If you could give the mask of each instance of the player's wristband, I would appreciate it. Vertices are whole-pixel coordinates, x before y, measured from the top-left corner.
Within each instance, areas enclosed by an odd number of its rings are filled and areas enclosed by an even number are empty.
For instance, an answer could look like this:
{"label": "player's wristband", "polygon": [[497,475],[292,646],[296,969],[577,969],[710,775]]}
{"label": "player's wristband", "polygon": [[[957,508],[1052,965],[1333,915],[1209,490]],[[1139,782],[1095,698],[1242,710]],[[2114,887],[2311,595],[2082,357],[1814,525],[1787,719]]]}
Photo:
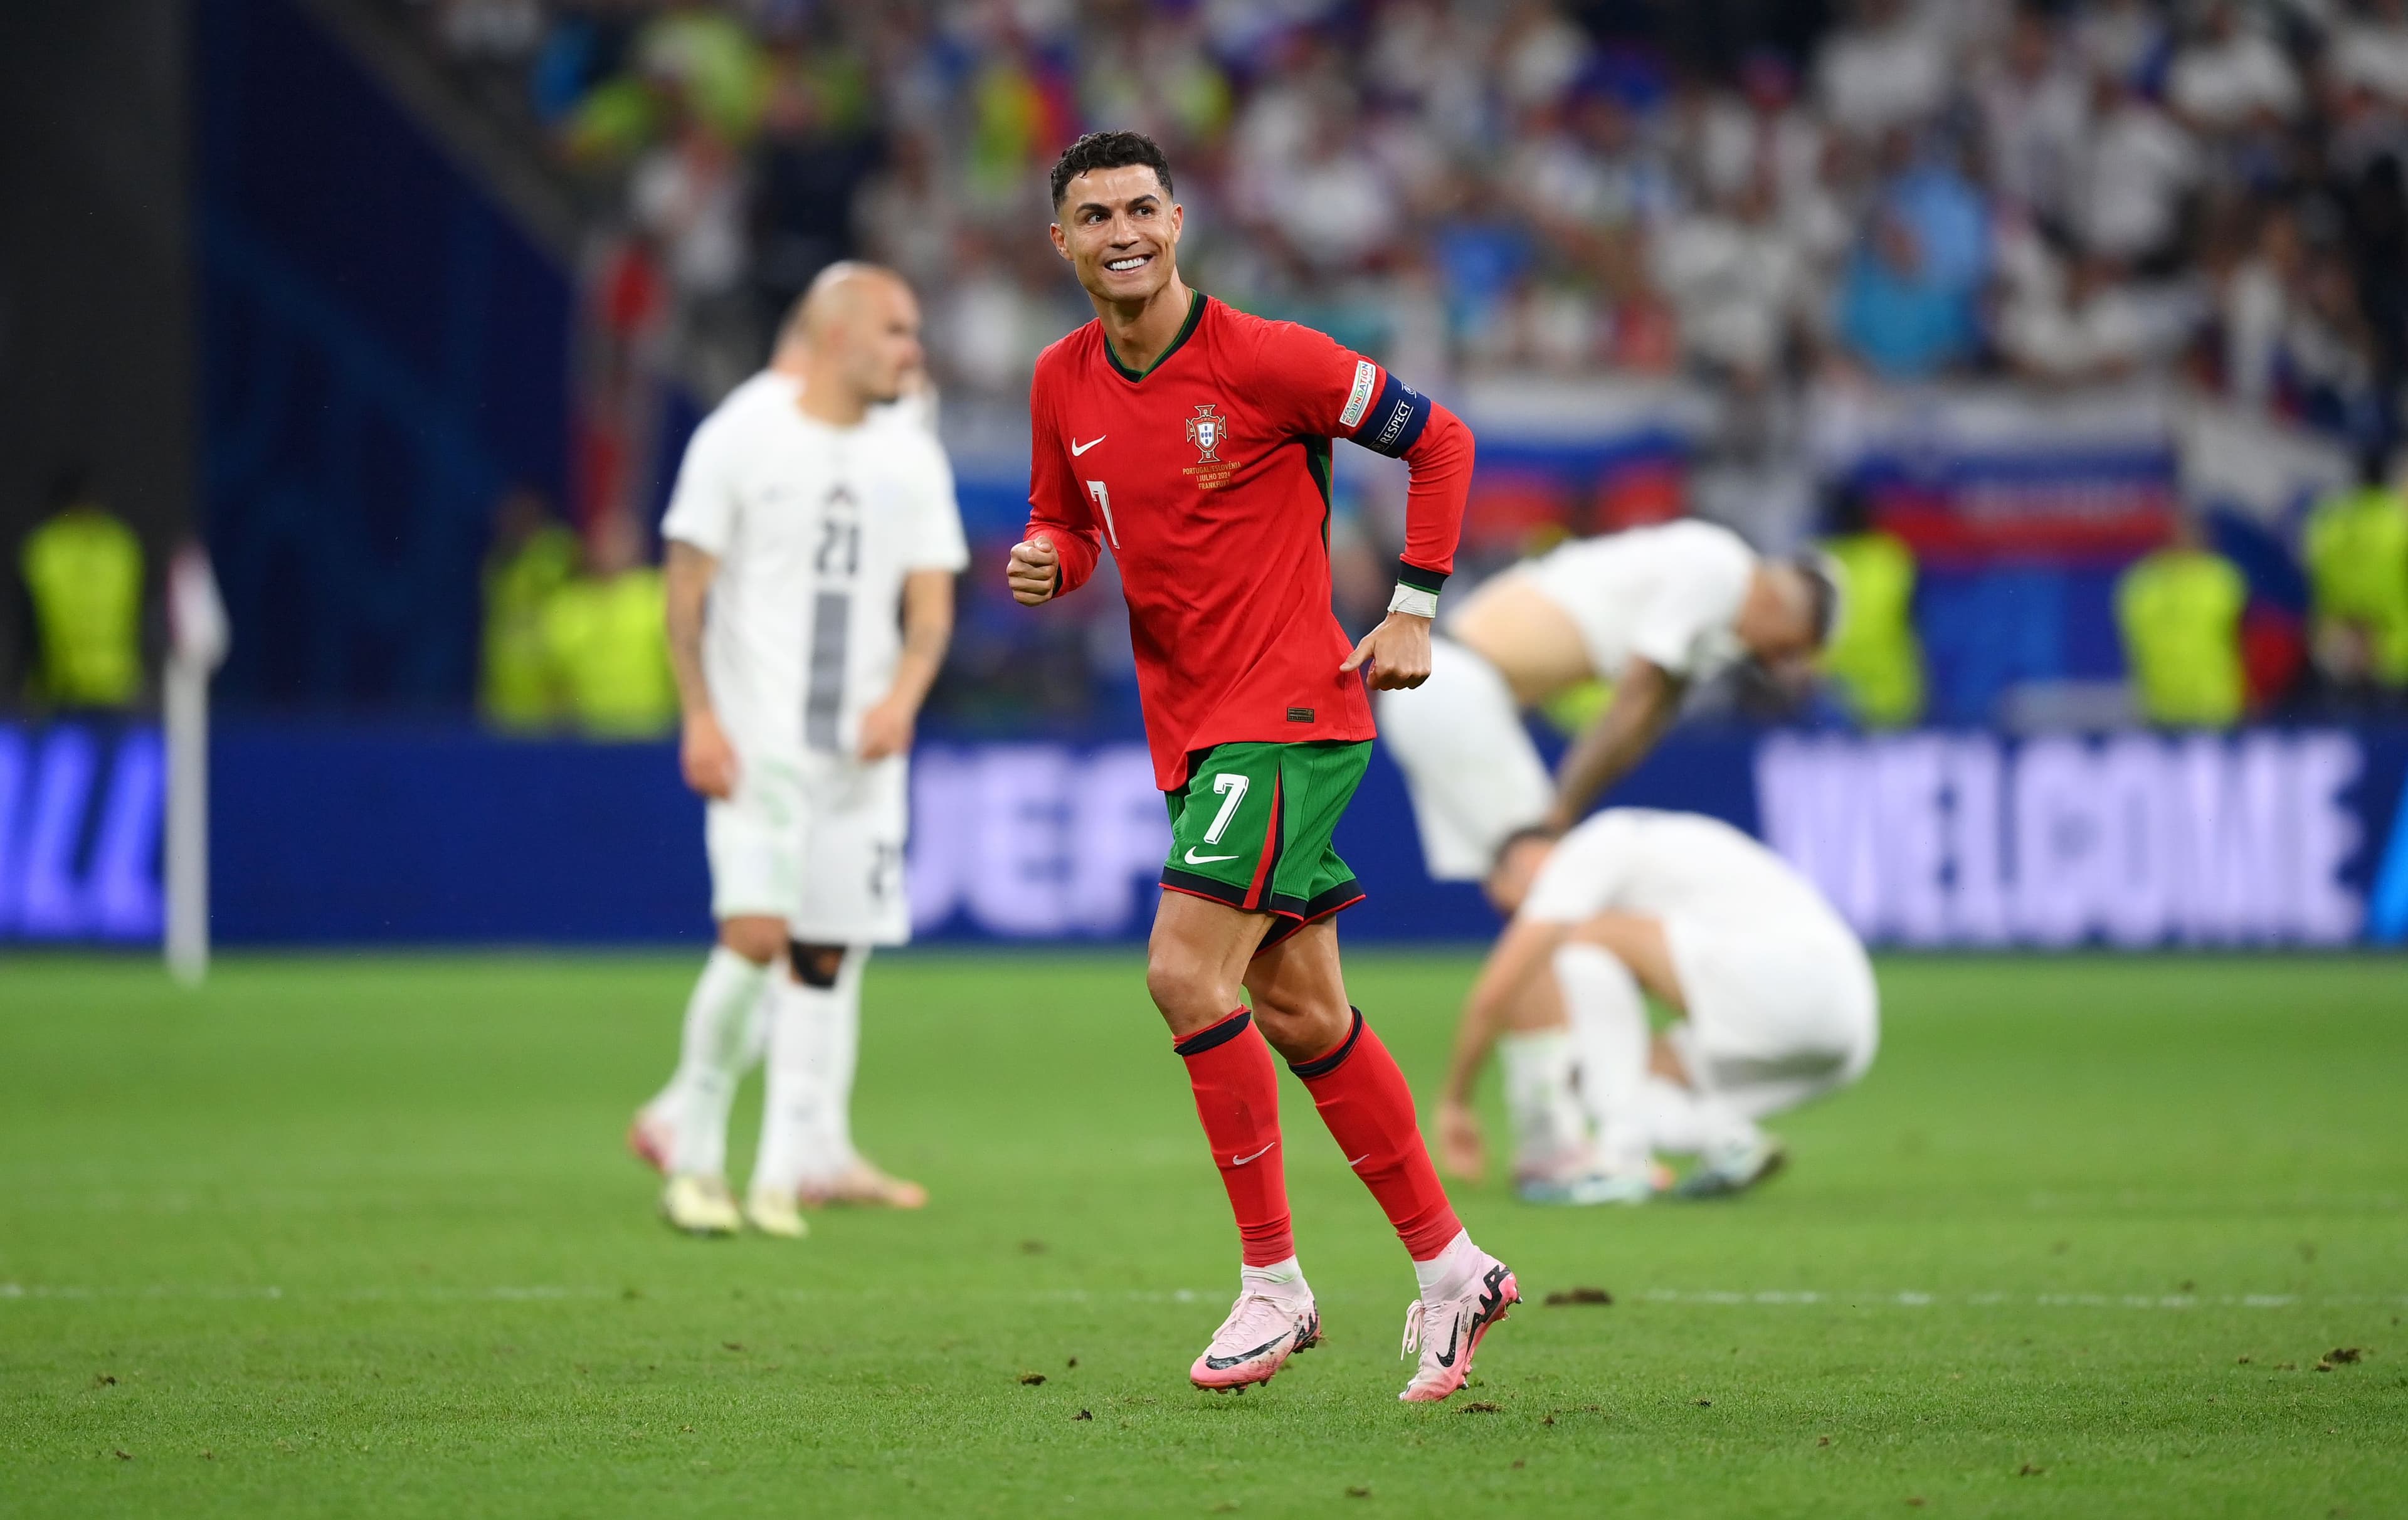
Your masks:
{"label": "player's wristband", "polygon": [[1439,599],[1436,592],[1406,584],[1400,581],[1394,591],[1387,609],[1392,612],[1401,612],[1434,620],[1438,609]]}

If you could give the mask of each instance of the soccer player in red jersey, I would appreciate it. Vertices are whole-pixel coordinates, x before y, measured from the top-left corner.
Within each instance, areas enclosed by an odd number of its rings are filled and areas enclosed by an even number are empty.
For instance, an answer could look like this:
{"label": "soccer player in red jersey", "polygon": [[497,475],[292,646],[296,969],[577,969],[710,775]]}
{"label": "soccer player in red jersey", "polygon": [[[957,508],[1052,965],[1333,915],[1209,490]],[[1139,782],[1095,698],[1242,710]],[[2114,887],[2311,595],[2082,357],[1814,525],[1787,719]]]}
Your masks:
{"label": "soccer player in red jersey", "polygon": [[[1439,1400],[1462,1385],[1482,1336],[1520,1298],[1512,1272],[1473,1245],[1452,1209],[1422,1141],[1407,1081],[1345,994],[1333,914],[1364,896],[1330,837],[1365,768],[1374,728],[1367,690],[1418,686],[1429,673],[1431,623],[1455,546],[1473,459],[1470,431],[1447,411],[1317,331],[1243,314],[1184,285],[1175,265],[1183,216],[1161,150],[1141,134],[1091,133],[1066,150],[1053,171],[1054,242],[1091,297],[1097,317],[1040,354],[1032,384],[1031,521],[1007,568],[1012,595],[1031,606],[1077,590],[1109,547],[1124,583],[1152,757],[1172,817],[1173,842],[1149,951],[1148,987],[1186,1064],[1200,1118],[1238,1222],[1243,1255],[1238,1301],[1190,1373],[1197,1386],[1226,1389],[1266,1381],[1320,1331],[1312,1296],[1297,1263],[1284,1184],[1273,1048],[1303,1081],[1323,1120],[1408,1247],[1421,1290],[1407,1312],[1406,1349],[1420,1359],[1403,1399]],[[1410,470],[1407,541],[1388,617],[1356,645],[1333,617],[1326,539],[1333,438],[1404,458]]]}

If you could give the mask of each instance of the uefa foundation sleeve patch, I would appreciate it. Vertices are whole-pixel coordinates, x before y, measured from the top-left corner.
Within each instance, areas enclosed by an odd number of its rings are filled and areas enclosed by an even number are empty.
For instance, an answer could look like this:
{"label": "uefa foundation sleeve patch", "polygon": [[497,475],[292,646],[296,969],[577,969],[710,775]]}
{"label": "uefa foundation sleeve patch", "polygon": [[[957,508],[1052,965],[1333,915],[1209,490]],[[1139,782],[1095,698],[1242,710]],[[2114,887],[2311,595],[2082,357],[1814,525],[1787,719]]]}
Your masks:
{"label": "uefa foundation sleeve patch", "polygon": [[1342,427],[1351,430],[1359,424],[1372,398],[1378,376],[1377,366],[1368,360],[1357,360],[1348,400],[1341,413],[1340,421]]}

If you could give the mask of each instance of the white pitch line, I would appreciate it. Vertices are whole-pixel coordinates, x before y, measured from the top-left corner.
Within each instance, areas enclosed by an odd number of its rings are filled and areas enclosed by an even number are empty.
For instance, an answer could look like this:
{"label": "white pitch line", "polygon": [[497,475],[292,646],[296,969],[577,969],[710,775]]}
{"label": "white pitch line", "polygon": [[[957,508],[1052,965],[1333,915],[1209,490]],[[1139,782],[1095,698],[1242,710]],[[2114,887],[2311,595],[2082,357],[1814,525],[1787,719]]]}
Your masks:
{"label": "white pitch line", "polygon": [[178,1299],[273,1301],[315,1299],[344,1302],[408,1301],[429,1302],[477,1301],[518,1302],[617,1298],[624,1291],[593,1286],[507,1285],[471,1288],[348,1289],[326,1292],[295,1291],[278,1285],[153,1284],[145,1286],[110,1285],[36,1284],[0,1281],[0,1300],[42,1299],[77,1300]]}
{"label": "white pitch line", "polygon": [[1822,1306],[1839,1308],[1921,1308],[1952,1303],[1978,1307],[2091,1308],[2184,1311],[2211,1307],[2273,1309],[2300,1307],[2408,1307],[2408,1295],[2340,1295],[2308,1296],[2288,1294],[2161,1295],[2072,1293],[2016,1294],[1990,1291],[1954,1295],[1913,1291],[1843,1292],[1773,1290],[1742,1291],[1657,1288],[1640,1291],[1638,1298],[1650,1302],[1726,1306]]}
{"label": "white pitch line", "polygon": [[[1659,1287],[1638,1290],[1630,1297],[1646,1303],[1727,1307],[1922,1308],[1948,1305],[2016,1308],[2090,1308],[2177,1312],[2211,1308],[2277,1309],[2289,1308],[2408,1307],[2408,1295],[2184,1294],[2016,1293],[1984,1291],[1954,1294],[1907,1290],[1849,1291],[1767,1289],[1750,1291]],[[83,1285],[0,1282],[0,1301],[168,1300],[387,1302],[549,1302],[618,1299],[631,1290],[595,1285],[509,1284],[480,1287],[358,1288],[322,1291],[294,1290],[273,1284]],[[1188,1288],[1096,1293],[1081,1287],[1031,1291],[947,1295],[1022,1302],[1077,1302],[1196,1303],[1211,1296]],[[765,1297],[806,1302],[828,1296],[816,1290],[794,1288]],[[640,1298],[668,1301],[676,1296],[650,1287],[633,1290]]]}

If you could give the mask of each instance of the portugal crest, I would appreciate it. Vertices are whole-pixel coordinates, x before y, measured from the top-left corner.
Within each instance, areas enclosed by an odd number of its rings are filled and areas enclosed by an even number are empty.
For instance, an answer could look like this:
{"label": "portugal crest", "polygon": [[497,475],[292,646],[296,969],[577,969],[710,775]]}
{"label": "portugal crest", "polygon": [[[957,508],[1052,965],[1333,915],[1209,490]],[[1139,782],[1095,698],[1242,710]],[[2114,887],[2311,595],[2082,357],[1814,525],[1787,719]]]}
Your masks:
{"label": "portugal crest", "polygon": [[1226,420],[1216,414],[1217,402],[1197,406],[1194,416],[1184,420],[1187,439],[1199,449],[1199,463],[1221,463],[1215,449],[1226,439]]}

